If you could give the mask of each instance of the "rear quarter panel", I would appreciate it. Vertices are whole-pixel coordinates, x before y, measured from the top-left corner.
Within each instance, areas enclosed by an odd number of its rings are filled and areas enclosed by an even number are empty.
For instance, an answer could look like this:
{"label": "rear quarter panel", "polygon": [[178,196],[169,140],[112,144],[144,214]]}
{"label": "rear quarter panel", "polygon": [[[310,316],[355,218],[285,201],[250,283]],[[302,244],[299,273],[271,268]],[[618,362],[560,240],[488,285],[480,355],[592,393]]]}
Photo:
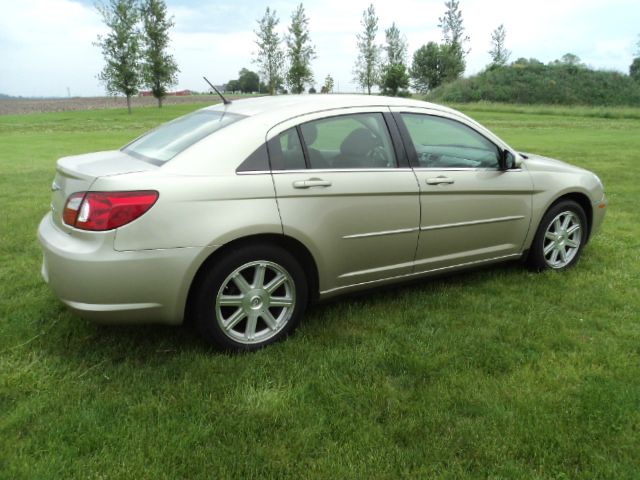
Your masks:
{"label": "rear quarter panel", "polygon": [[273,183],[269,175],[194,176],[144,173],[102,178],[95,182],[93,190],[126,190],[153,189],[160,193],[157,203],[142,217],[118,229],[115,237],[114,248],[120,251],[213,246],[222,245],[240,237],[257,233],[283,233],[274,193]]}

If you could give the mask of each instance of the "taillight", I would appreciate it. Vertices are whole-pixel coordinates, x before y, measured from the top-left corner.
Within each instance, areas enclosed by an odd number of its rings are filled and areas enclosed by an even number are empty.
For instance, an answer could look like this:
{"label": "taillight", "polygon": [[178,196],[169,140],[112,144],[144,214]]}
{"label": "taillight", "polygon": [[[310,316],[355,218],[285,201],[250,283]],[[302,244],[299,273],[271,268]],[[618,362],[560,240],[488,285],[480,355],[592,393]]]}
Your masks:
{"label": "taillight", "polygon": [[159,194],[155,191],[127,191],[123,192],[80,192],[72,194],[67,200],[63,214],[63,222],[78,229],[96,231],[102,231],[114,229],[129,223],[138,218],[150,209],[158,199]]}

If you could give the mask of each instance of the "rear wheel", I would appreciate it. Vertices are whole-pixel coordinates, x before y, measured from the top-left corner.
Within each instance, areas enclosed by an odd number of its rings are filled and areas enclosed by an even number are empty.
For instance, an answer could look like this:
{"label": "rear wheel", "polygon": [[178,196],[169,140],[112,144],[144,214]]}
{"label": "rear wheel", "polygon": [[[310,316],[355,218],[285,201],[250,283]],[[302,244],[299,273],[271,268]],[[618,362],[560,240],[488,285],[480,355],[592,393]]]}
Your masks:
{"label": "rear wheel", "polygon": [[208,342],[221,349],[238,351],[255,350],[286,337],[297,326],[306,307],[308,295],[305,273],[295,258],[286,251],[278,247],[265,245],[245,247],[231,251],[210,266],[198,285],[194,299],[193,311],[197,328]]}
{"label": "rear wheel", "polygon": [[548,268],[559,270],[569,267],[577,262],[587,238],[587,220],[583,208],[577,203],[571,200],[564,200],[554,205],[547,211],[540,224],[532,245],[527,262],[529,267],[537,272]]}

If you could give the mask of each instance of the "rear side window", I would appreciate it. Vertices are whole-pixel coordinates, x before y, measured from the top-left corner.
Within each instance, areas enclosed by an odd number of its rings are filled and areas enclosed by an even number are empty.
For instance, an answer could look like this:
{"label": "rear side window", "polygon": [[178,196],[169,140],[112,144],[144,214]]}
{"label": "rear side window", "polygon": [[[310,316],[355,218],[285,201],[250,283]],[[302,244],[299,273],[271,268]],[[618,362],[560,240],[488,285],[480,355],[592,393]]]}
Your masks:
{"label": "rear side window", "polygon": [[269,141],[268,145],[271,164],[273,170],[297,170],[306,168],[304,153],[296,127],[293,127],[281,133],[281,134]]}
{"label": "rear side window", "polygon": [[311,168],[351,169],[392,168],[397,166],[395,154],[386,123],[381,113],[362,113],[327,118],[302,124],[300,128],[308,152]]}
{"label": "rear side window", "polygon": [[381,113],[358,113],[360,114],[340,115],[304,123],[285,131],[268,142],[272,170],[325,169],[366,169],[393,168],[398,165],[386,121]]}
{"label": "rear side window", "polygon": [[122,151],[135,157],[159,165],[168,161],[197,142],[228,125],[240,120],[246,116],[220,111],[203,110],[187,115],[165,124],[137,139],[122,149]]}

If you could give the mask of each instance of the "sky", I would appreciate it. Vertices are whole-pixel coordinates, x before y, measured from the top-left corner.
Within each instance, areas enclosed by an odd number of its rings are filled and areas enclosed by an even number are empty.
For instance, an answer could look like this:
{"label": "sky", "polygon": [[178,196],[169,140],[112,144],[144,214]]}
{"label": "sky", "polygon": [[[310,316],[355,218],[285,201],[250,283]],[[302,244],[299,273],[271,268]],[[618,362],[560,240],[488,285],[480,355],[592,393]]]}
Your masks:
{"label": "sky", "polygon": [[[640,0],[634,0],[459,0],[466,32],[470,37],[466,76],[480,71],[490,62],[491,32],[502,23],[506,29],[506,46],[512,52],[511,60],[523,57],[550,62],[569,52],[577,55],[592,68],[628,72],[640,33]],[[94,44],[98,35],[107,33],[92,0],[0,0],[0,93],[16,96],[88,96],[105,95],[105,89],[96,78],[103,66],[101,52]],[[170,49],[180,68],[177,89],[206,90],[203,74],[217,86],[237,77],[241,68],[258,69],[252,61],[257,50],[254,31],[267,6],[275,9],[280,19],[279,32],[284,36],[293,11],[301,1],[166,0],[168,9],[175,22]],[[335,91],[356,92],[358,87],[353,81],[353,69],[357,57],[356,34],[362,30],[360,18],[372,0],[305,0],[304,6],[310,21],[310,34],[317,56],[312,65],[318,91],[328,73],[335,79]],[[445,12],[444,0],[379,0],[373,2],[379,21],[378,43],[384,43],[384,31],[394,21],[407,40],[409,55],[425,43],[442,40],[437,18]]]}

